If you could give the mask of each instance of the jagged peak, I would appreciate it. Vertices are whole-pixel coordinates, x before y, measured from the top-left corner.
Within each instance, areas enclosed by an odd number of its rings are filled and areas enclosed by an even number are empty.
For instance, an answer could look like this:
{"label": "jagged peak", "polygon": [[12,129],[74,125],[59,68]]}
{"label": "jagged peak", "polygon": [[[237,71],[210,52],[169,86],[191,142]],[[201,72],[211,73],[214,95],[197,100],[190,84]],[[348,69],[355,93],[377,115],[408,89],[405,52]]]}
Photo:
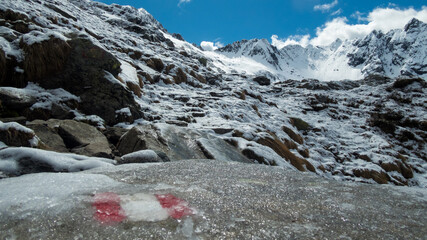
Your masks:
{"label": "jagged peak", "polygon": [[407,32],[412,29],[418,28],[422,26],[423,25],[425,25],[425,23],[421,21],[416,18],[413,18],[405,25],[404,30]]}

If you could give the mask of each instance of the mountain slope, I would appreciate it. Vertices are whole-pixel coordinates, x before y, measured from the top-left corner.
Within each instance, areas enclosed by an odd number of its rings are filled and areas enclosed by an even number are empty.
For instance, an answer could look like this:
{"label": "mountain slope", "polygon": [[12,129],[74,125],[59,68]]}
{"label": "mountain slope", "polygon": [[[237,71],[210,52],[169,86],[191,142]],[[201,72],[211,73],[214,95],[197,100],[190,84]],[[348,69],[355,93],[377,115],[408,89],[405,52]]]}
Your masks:
{"label": "mountain slope", "polygon": [[[288,46],[279,50],[264,40],[241,41],[214,52],[203,51],[169,33],[147,11],[126,6],[108,5],[86,0],[58,1],[15,0],[0,3],[0,82],[1,118],[22,117],[26,120],[69,119],[91,122],[95,119],[97,127],[109,129],[113,126],[127,128],[137,125],[163,124],[186,126],[188,141],[183,142],[191,149],[197,149],[208,158],[215,158],[218,149],[206,143],[211,135],[230,143],[239,153],[253,162],[308,171],[330,178],[373,183],[386,183],[427,187],[425,100],[426,90],[423,78],[390,79],[385,65],[390,58],[384,53],[397,54],[403,58],[392,65],[397,67],[390,74],[400,71],[402,66],[414,73],[423,73],[425,24],[414,20],[403,30],[390,31],[392,50],[383,50],[387,38],[375,32],[366,37],[366,44],[361,41],[350,42],[338,40],[329,47],[314,47]],[[342,81],[320,82],[316,80],[293,81],[288,79],[314,78],[323,80],[362,79],[358,81]],[[253,80],[256,75],[266,75],[262,86]],[[377,59],[381,59],[384,73],[376,69]],[[205,134],[189,134],[189,129],[203,131]],[[379,49],[370,57],[371,48]]]}

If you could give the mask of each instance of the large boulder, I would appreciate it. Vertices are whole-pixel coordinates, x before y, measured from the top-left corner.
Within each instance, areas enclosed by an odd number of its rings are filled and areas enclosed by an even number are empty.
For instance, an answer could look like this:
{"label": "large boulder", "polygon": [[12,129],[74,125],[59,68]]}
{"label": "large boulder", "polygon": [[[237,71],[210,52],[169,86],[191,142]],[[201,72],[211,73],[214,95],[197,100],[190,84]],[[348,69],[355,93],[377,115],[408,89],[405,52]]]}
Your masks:
{"label": "large boulder", "polygon": [[34,120],[36,121],[28,122],[26,126],[34,131],[35,133],[45,145],[47,150],[59,152],[69,152],[63,140],[59,134],[58,133],[58,129],[53,126],[49,126],[49,125],[46,121],[40,120]]}
{"label": "large boulder", "polygon": [[58,125],[58,132],[61,136],[64,141],[65,145],[73,152],[79,154],[88,156],[107,157],[111,157],[112,152],[107,139],[103,134],[94,127],[88,124],[71,120],[65,120],[61,121],[57,121]]}

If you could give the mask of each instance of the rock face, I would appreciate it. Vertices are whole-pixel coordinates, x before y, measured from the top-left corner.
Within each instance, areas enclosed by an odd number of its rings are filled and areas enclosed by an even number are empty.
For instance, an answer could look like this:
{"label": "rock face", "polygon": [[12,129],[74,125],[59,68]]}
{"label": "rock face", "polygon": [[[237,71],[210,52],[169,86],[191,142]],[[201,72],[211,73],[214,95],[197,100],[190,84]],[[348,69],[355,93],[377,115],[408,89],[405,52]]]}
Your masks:
{"label": "rock face", "polygon": [[[15,237],[21,239],[28,239],[35,236],[45,239],[73,239],[79,236],[92,239],[134,239],[138,238],[175,239],[245,239],[249,238],[302,239],[334,239],[338,237],[352,239],[424,239],[427,233],[427,212],[426,190],[401,187],[338,182],[324,179],[311,174],[275,167],[206,160],[191,160],[159,164],[139,164],[123,165],[112,168],[100,168],[80,173],[34,174],[18,178],[0,180],[0,238]],[[189,205],[182,205],[194,209],[189,216],[179,219],[179,215],[160,221],[155,219],[165,219],[157,215],[155,210],[139,218],[141,208],[129,210],[129,203],[144,207],[140,201],[147,201],[157,195],[173,197],[174,201],[184,201]],[[106,203],[122,199],[128,204],[124,207],[128,215],[120,216],[114,224],[100,224],[93,200],[98,193],[104,193]],[[114,206],[121,207],[117,201]],[[109,200],[108,196],[115,196]]]}
{"label": "rock face", "polygon": [[83,113],[97,115],[104,119],[109,124],[113,124],[117,122],[116,117],[116,111],[128,106],[132,114],[138,119],[141,115],[130,91],[121,86],[120,81],[113,79],[120,71],[120,62],[109,53],[92,43],[89,39],[79,36],[73,36],[71,40],[66,43],[70,46],[70,52],[67,56],[66,63],[63,67],[63,70],[53,76],[47,77],[37,81],[41,86],[49,89],[56,88],[62,88],[80,97],[81,101],[79,108]]}
{"label": "rock face", "polygon": [[[80,104],[73,106],[84,113],[90,115],[97,115],[104,119],[107,124],[114,124],[118,122],[116,118],[116,111],[128,107],[134,120],[143,117],[131,91],[116,78],[121,71],[120,62],[110,53],[93,43],[88,36],[73,33],[66,37],[58,33],[51,32],[44,33],[34,30],[27,33],[13,32],[14,40],[19,41],[19,45],[15,46],[15,52],[21,52],[23,56],[7,57],[1,50],[0,62],[4,76],[0,79],[1,86],[24,87],[30,82],[34,82],[46,89],[57,89],[61,88],[81,98]],[[14,109],[19,110],[31,103],[35,104],[34,99],[12,99],[5,104]],[[59,118],[60,113],[53,116],[50,112],[43,112],[31,119],[47,119],[53,117]],[[21,17],[21,21],[31,25],[30,20],[26,17]],[[5,41],[14,46],[14,42]],[[66,115],[70,109],[61,115]],[[14,108],[15,104],[19,108]]]}

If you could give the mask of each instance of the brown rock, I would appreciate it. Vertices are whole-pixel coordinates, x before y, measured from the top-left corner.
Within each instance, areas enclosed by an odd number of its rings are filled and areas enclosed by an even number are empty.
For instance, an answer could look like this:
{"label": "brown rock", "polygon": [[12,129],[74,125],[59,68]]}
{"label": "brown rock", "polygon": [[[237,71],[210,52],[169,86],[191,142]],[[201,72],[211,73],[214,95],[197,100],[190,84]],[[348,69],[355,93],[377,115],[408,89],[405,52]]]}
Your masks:
{"label": "brown rock", "polygon": [[300,144],[303,144],[304,142],[303,138],[301,138],[303,137],[297,134],[291,129],[285,126],[283,126],[282,129],[291,139]]}
{"label": "brown rock", "polygon": [[290,151],[282,141],[280,141],[276,135],[272,133],[270,133],[271,137],[265,138],[261,138],[256,142],[258,143],[268,147],[272,149],[279,155],[283,158],[288,161],[295,167],[299,170],[302,171],[306,171],[307,168],[310,171],[315,172],[315,168],[314,167],[311,163],[306,160],[299,157],[298,157]]}
{"label": "brown rock", "polygon": [[23,126],[18,123],[14,122],[4,123],[0,122],[0,141],[4,143],[9,146],[20,147],[39,147],[39,140],[33,130],[30,129]]}
{"label": "brown rock", "polygon": [[380,184],[387,184],[390,179],[390,178],[387,173],[382,171],[380,172],[374,170],[368,169],[354,169],[353,172],[354,176],[363,178],[368,179],[372,179],[376,182]]}
{"label": "brown rock", "polygon": [[173,77],[176,84],[187,83],[188,79],[187,76],[184,71],[180,68],[179,67],[176,73],[176,76]]}

